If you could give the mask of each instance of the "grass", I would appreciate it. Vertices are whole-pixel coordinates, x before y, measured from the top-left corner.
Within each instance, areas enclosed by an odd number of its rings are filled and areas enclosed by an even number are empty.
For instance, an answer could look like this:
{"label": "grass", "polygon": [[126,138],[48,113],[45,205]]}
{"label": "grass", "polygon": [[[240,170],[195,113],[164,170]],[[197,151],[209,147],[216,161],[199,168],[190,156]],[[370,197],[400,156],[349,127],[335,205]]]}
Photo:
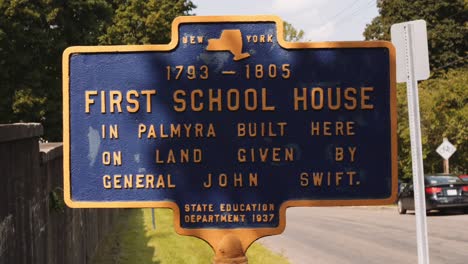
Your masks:
{"label": "grass", "polygon": [[[172,210],[166,209],[155,209],[156,229],[153,229],[152,222],[151,209],[128,209],[117,225],[114,232],[108,236],[99,249],[92,263],[97,264],[180,264],[188,263],[193,264],[205,264],[212,263],[214,254],[213,250],[208,244],[201,240],[193,237],[185,236],[181,236],[175,233],[173,225],[173,215]],[[250,264],[263,263],[285,264],[289,263],[284,257],[273,253],[258,243],[254,243],[247,252],[247,256]]]}

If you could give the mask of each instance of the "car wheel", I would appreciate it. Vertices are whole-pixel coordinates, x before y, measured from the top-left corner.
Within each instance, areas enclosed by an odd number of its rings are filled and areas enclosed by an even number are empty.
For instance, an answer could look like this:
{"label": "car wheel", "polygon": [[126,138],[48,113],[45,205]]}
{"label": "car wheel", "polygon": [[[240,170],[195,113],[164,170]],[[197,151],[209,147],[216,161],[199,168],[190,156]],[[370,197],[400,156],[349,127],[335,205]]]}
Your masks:
{"label": "car wheel", "polygon": [[399,199],[397,204],[398,208],[398,213],[401,214],[406,214],[407,210],[403,207],[401,199]]}

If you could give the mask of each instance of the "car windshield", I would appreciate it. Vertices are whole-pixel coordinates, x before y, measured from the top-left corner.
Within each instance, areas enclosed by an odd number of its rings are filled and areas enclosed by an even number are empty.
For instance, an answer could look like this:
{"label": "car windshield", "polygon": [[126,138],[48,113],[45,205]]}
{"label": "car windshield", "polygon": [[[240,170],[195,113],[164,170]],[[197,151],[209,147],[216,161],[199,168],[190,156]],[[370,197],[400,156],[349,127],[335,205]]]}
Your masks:
{"label": "car windshield", "polygon": [[446,184],[461,183],[462,181],[462,180],[455,176],[426,176],[426,181],[431,184]]}

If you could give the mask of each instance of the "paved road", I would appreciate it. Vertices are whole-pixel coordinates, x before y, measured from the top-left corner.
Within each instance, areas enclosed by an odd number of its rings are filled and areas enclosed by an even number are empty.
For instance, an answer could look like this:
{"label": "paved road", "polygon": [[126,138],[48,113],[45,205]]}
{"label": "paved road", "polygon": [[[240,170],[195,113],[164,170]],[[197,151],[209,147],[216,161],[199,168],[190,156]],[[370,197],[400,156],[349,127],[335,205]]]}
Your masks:
{"label": "paved road", "polygon": [[[285,232],[281,235],[264,238],[259,241],[269,248],[284,255],[294,264],[341,264],[350,263],[369,264],[373,263],[380,264],[386,263],[411,264],[417,264],[416,230],[414,214],[404,215],[398,215],[396,208],[380,207],[328,207],[326,208],[290,208],[287,212],[287,226]],[[428,216],[430,259],[430,264],[468,264],[468,215],[455,211],[447,214],[434,213]]]}

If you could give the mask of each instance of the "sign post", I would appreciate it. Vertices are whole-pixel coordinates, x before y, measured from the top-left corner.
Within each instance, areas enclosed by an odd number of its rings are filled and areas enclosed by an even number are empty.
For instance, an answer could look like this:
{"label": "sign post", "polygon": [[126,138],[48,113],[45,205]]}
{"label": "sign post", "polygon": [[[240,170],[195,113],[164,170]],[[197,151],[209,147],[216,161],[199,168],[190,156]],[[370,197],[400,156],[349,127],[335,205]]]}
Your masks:
{"label": "sign post", "polygon": [[429,264],[429,256],[425,199],[424,184],[424,177],[422,151],[418,88],[417,80],[426,80],[429,76],[429,65],[427,39],[426,24],[424,20],[419,20],[392,25],[391,30],[392,43],[395,45],[397,57],[397,82],[406,82],[407,86],[408,109],[412,159],[412,164],[415,206],[417,239],[418,249],[418,260],[420,264]]}
{"label": "sign post", "polygon": [[447,138],[445,138],[444,137],[443,142],[436,150],[436,151],[444,160],[443,166],[444,170],[444,174],[449,174],[449,158],[455,153],[456,149],[456,147],[449,142]]}
{"label": "sign post", "polygon": [[274,16],[180,17],[173,22],[172,41],[166,45],[72,47],[63,54],[64,134],[64,186],[65,200],[68,206],[78,208],[165,207],[173,209],[175,230],[180,234],[196,236],[208,242],[216,252],[215,262],[231,261],[246,262],[244,254],[251,243],[260,237],[282,233],[286,224],[286,208],[294,206],[331,206],[392,204],[396,199],[397,187],[395,52],[390,42],[289,43],[283,40],[283,21]]}

